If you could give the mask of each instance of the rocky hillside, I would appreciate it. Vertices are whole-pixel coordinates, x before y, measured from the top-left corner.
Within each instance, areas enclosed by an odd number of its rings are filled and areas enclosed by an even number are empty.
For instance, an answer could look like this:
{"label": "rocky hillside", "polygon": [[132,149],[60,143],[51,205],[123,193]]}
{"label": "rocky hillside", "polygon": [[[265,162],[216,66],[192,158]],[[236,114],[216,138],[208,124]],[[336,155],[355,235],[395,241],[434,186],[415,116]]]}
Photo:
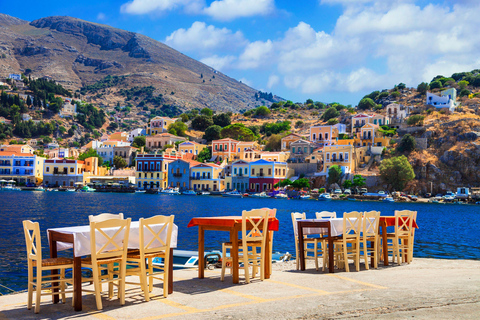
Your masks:
{"label": "rocky hillside", "polygon": [[[5,76],[11,73],[29,73],[33,77],[49,76],[67,88],[76,91],[87,85],[92,85],[108,76],[124,76],[125,80],[107,89],[102,88],[97,92],[88,92],[83,98],[95,102],[114,105],[123,99],[118,97],[118,90],[129,88],[153,86],[155,90],[154,94],[162,97],[161,104],[174,105],[184,110],[207,107],[220,111],[233,111],[246,110],[262,104],[263,100],[255,98],[256,90],[172,49],[164,44],[142,35],[69,17],[49,17],[29,22],[0,13],[0,75]],[[271,102],[265,101],[267,105]]]}

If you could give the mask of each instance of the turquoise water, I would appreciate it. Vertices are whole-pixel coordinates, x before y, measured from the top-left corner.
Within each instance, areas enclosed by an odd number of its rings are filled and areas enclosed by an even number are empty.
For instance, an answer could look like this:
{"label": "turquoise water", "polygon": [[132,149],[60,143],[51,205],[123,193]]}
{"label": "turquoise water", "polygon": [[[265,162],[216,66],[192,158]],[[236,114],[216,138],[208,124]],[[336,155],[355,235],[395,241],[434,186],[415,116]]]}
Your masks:
{"label": "turquoise water", "polygon": [[[295,253],[295,248],[291,218],[291,211],[306,212],[308,218],[314,218],[316,211],[335,211],[339,214],[348,211],[361,211],[378,210],[384,215],[393,215],[395,210],[405,209],[418,211],[417,222],[420,228],[416,233],[414,254],[418,257],[461,259],[480,259],[480,247],[478,225],[480,225],[480,206],[472,205],[406,203],[387,203],[367,201],[332,201],[257,199],[253,198],[227,198],[215,196],[185,196],[134,194],[85,193],[61,192],[28,192],[2,191],[0,195],[0,213],[2,225],[0,237],[0,284],[15,290],[26,290],[26,252],[22,224],[22,220],[29,219],[40,223],[42,234],[43,253],[45,257],[49,255],[46,229],[50,228],[88,224],[88,215],[106,212],[116,213],[122,212],[133,220],[160,214],[165,215],[175,214],[175,222],[179,228],[178,249],[197,250],[198,246],[197,228],[187,228],[188,223],[193,216],[241,215],[242,210],[266,207],[277,209],[277,217],[280,221],[280,230],[274,234],[274,251]],[[221,243],[228,239],[228,232],[206,231],[206,248],[210,250],[221,250]],[[0,287],[0,293],[8,293],[6,289]]]}

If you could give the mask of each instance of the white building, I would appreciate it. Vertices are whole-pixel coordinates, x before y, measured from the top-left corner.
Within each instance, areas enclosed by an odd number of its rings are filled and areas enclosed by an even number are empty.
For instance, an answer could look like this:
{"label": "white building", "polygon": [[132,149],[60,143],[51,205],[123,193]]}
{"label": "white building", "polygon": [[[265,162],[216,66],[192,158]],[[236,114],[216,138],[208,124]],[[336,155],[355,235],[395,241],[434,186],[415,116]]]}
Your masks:
{"label": "white building", "polygon": [[29,114],[25,113],[23,114],[22,115],[22,120],[24,121],[28,121],[32,119],[32,118]]}
{"label": "white building", "polygon": [[145,136],[146,134],[146,130],[141,128],[138,128],[133,130],[129,133],[128,140],[131,144],[135,138],[135,137],[140,136]]}
{"label": "white building", "polygon": [[66,99],[64,104],[63,104],[62,108],[59,113],[61,117],[65,118],[66,117],[71,116],[69,117],[77,115],[76,108],[77,108],[76,104],[72,104],[72,102],[70,99]]}
{"label": "white building", "polygon": [[9,74],[9,78],[14,80],[21,81],[22,79],[20,74]]}
{"label": "white building", "polygon": [[446,108],[451,112],[453,112],[457,106],[456,97],[456,90],[455,88],[451,88],[440,92],[440,96],[429,92],[426,93],[426,104],[429,105],[435,106],[437,109],[441,109]]}
{"label": "white building", "polygon": [[116,140],[115,141],[109,140],[101,142],[97,141],[96,140],[96,144],[92,144],[92,148],[97,151],[98,154],[102,157],[104,161],[108,161],[112,166],[115,153],[114,147],[130,146],[129,142],[120,141]]}

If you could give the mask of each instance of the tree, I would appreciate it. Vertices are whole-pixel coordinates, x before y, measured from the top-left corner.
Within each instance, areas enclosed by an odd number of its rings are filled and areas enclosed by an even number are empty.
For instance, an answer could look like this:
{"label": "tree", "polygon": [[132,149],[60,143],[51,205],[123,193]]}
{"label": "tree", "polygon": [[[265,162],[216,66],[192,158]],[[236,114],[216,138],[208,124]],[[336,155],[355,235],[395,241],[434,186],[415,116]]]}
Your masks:
{"label": "tree", "polygon": [[327,181],[329,185],[330,184],[339,183],[343,175],[341,168],[337,165],[332,165],[328,170],[328,177]]}
{"label": "tree", "polygon": [[229,138],[242,141],[253,141],[257,138],[256,137],[251,130],[245,127],[245,125],[238,123],[234,124],[232,124],[222,129],[220,134],[222,138]]}
{"label": "tree", "polygon": [[430,89],[439,89],[443,88],[442,82],[438,80],[437,80],[430,82]]}
{"label": "tree", "polygon": [[413,115],[409,117],[406,122],[407,122],[408,125],[415,126],[422,126],[424,122],[424,119],[425,117],[421,115]]}
{"label": "tree", "polygon": [[461,89],[458,95],[460,97],[469,96],[471,94],[470,90],[466,89],[462,89],[462,91]]}
{"label": "tree", "polygon": [[78,160],[84,160],[87,158],[93,157],[97,157],[98,159],[98,164],[100,167],[103,163],[103,159],[97,152],[97,151],[91,148],[90,148],[83,153],[82,153],[78,156]]}
{"label": "tree", "polygon": [[268,139],[265,148],[268,151],[280,151],[281,149],[281,142],[282,136],[279,134],[272,134]]}
{"label": "tree", "polygon": [[[469,82],[465,80],[462,80],[458,82],[459,87],[461,90],[466,89],[469,84]],[[28,105],[28,102],[27,103]]]}
{"label": "tree", "polygon": [[340,115],[339,111],[334,107],[330,107],[325,111],[321,117],[323,120],[327,121],[331,119],[336,118]]}
{"label": "tree", "polygon": [[308,178],[301,178],[296,180],[291,184],[293,188],[299,189],[306,188],[310,188],[310,183]]}
{"label": "tree", "polygon": [[203,114],[197,116],[193,119],[191,124],[192,128],[196,130],[203,131],[210,126],[214,124],[211,116],[208,116]]}
{"label": "tree", "polygon": [[211,157],[212,159],[212,154],[210,148],[206,147],[200,151],[197,157],[197,161],[200,162],[210,161]]}
{"label": "tree", "polygon": [[136,136],[133,141],[132,146],[139,148],[146,145],[146,137],[144,136]]}
{"label": "tree", "polygon": [[223,113],[218,115],[213,116],[213,120],[214,124],[221,127],[225,127],[231,124],[231,118],[229,114],[227,113]]}
{"label": "tree", "polygon": [[280,187],[284,187],[287,186],[292,185],[292,181],[288,179],[284,179],[286,180],[282,180],[275,184],[274,183],[274,188]]}
{"label": "tree", "polygon": [[222,127],[218,125],[212,125],[205,130],[205,135],[204,133],[203,139],[205,139],[208,141],[216,140],[220,139]]}
{"label": "tree", "polygon": [[257,107],[254,111],[254,115],[257,116],[261,116],[261,117],[269,115],[271,112],[269,108],[265,106],[259,106],[261,107]]}
{"label": "tree", "polygon": [[417,90],[420,94],[424,95],[430,88],[429,84],[425,82],[420,83],[417,87]]}
{"label": "tree", "polygon": [[406,88],[406,85],[404,83],[400,83],[394,87],[397,89],[402,90]]}
{"label": "tree", "polygon": [[357,187],[361,187],[366,185],[366,179],[364,178],[360,175],[354,175],[353,180],[353,186]]}
{"label": "tree", "polygon": [[346,189],[347,189],[351,188],[353,184],[351,180],[345,180],[343,184],[343,188]]}
{"label": "tree", "polygon": [[329,119],[327,122],[328,125],[334,125],[340,122],[339,121],[337,118],[331,118],[333,119]]}
{"label": "tree", "polygon": [[408,161],[407,157],[403,155],[401,156],[383,160],[379,168],[381,180],[388,185],[390,190],[395,190],[399,191],[403,190],[408,182],[415,178],[415,175],[412,167]]}
{"label": "tree", "polygon": [[370,98],[364,98],[359,102],[358,107],[358,109],[363,110],[368,110],[373,109],[376,105],[376,103]]}
{"label": "tree", "polygon": [[188,127],[184,122],[180,121],[175,121],[177,122],[171,123],[168,127],[168,132],[175,135],[185,137],[186,135],[186,131],[188,128]]}
{"label": "tree", "polygon": [[117,129],[118,128],[118,124],[115,122],[111,122],[107,128],[109,130],[113,131]]}
{"label": "tree", "polygon": [[114,156],[113,163],[114,167],[118,169],[125,168],[127,165],[127,163],[122,157],[118,156]]}
{"label": "tree", "polygon": [[213,111],[211,109],[207,108],[203,108],[200,112],[203,116],[204,115],[211,117],[213,116]]}
{"label": "tree", "polygon": [[414,137],[409,134],[405,134],[402,138],[398,146],[397,147],[397,151],[402,152],[410,152],[414,150],[415,150],[416,145],[416,141]]}

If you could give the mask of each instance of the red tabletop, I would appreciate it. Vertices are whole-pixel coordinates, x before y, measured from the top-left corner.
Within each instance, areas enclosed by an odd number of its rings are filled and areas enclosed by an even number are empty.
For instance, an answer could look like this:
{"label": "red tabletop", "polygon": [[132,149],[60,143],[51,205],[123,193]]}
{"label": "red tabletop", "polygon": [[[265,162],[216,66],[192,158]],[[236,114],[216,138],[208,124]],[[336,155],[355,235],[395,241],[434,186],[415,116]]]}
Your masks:
{"label": "red tabletop", "polygon": [[[380,219],[381,220],[385,221],[387,227],[390,226],[395,226],[395,216],[381,216]],[[419,228],[414,219],[412,225],[412,226],[417,229]],[[403,221],[403,218],[402,219]]]}
{"label": "red tabletop", "polygon": [[[202,226],[217,226],[232,227],[238,223],[242,223],[242,216],[220,216],[216,217],[196,217],[191,219],[187,227]],[[268,226],[268,230],[273,231],[279,231],[279,220],[274,217],[269,217]]]}

